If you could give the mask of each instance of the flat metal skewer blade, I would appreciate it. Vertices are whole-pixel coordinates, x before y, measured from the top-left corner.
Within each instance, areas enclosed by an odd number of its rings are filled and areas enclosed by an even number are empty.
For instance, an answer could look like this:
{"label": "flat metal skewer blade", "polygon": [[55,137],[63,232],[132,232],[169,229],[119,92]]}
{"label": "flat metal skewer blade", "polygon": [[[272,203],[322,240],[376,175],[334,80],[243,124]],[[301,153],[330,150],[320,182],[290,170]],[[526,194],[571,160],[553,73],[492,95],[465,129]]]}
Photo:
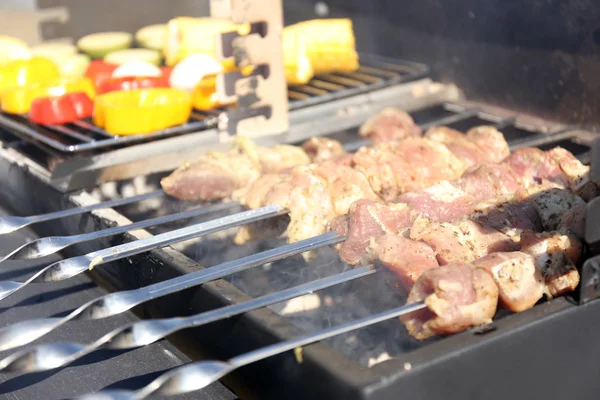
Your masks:
{"label": "flat metal skewer blade", "polygon": [[25,217],[13,216],[6,216],[0,217],[0,235],[13,232],[35,223],[58,219],[99,209],[116,207],[165,195],[164,191],[157,191],[127,198],[117,199],[90,205],[81,207],[77,207],[50,213]]}
{"label": "flat metal skewer blade", "polygon": [[4,299],[33,282],[54,282],[69,279],[95,267],[109,262],[143,253],[154,249],[233,227],[284,214],[288,211],[276,205],[272,205],[257,209],[246,211],[179,229],[94,252],[84,255],[58,261],[42,269],[24,282],[4,281],[0,282],[0,300]]}
{"label": "flat metal skewer blade", "polygon": [[75,244],[81,243],[101,238],[108,237],[139,229],[144,229],[150,227],[216,212],[231,208],[240,204],[232,201],[227,203],[219,203],[214,205],[173,214],[124,225],[77,235],[45,237],[31,241],[21,246],[10,253],[0,260],[0,263],[6,260],[13,259],[23,260],[24,259],[34,259],[39,258],[53,254]]}
{"label": "flat metal skewer blade", "polygon": [[120,327],[108,333],[89,345],[74,343],[52,343],[44,344],[20,351],[7,357],[0,361],[0,371],[13,372],[35,372],[49,370],[67,365],[100,348],[121,349],[130,349],[150,344],[180,330],[206,324],[312,293],[316,291],[366,276],[376,272],[373,267],[361,267],[260,297],[239,304],[235,304],[183,318],[180,317],[140,321]]}
{"label": "flat metal skewer blade", "polygon": [[426,308],[426,306],[421,302],[406,305],[367,317],[296,338],[271,345],[241,355],[233,358],[228,361],[202,361],[176,368],[164,374],[143,388],[137,391],[104,391],[79,397],[83,400],[98,400],[102,399],[119,400],[141,400],[153,396],[172,396],[197,391],[213,383],[234,370],[241,367],[272,356],[333,337],[351,331],[372,325]]}
{"label": "flat metal skewer blade", "polygon": [[45,318],[29,320],[14,324],[0,329],[0,351],[11,349],[31,342],[49,333],[71,320],[83,320],[100,319],[119,314],[145,302],[192,287],[261,265],[306,252],[320,247],[337,244],[345,239],[336,232],[330,232],[312,238],[286,245],[212,267],[187,274],[138,289],[111,293],[90,301],[76,309],[63,318]]}

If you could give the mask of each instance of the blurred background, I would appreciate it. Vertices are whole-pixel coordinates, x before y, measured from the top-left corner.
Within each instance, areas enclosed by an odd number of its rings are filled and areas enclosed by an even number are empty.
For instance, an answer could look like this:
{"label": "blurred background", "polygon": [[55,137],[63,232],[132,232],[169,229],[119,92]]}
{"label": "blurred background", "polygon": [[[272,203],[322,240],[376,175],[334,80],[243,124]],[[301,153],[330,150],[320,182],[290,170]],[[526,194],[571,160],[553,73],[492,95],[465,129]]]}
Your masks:
{"label": "blurred background", "polygon": [[[448,2],[443,0],[335,0],[323,2],[304,0],[284,0],[286,23],[321,17],[352,17],[359,51],[397,57],[427,63],[432,67],[436,79],[457,84],[470,99],[491,103],[554,120],[596,128],[600,126],[600,2],[589,0],[556,1],[546,0],[501,1],[495,0],[465,0]],[[88,33],[116,30],[133,32],[146,25],[165,22],[177,16],[201,16],[209,14],[208,0],[0,0],[0,29],[2,34],[13,35],[33,44],[49,40],[75,40]]]}

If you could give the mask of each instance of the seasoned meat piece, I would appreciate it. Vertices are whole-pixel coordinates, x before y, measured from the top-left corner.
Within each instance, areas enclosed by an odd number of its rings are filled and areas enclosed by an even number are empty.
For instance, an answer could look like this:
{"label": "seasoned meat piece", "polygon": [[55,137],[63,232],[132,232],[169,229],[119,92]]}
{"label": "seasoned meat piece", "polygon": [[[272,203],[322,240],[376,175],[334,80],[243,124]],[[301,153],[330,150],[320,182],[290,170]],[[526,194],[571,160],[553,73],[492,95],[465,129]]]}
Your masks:
{"label": "seasoned meat piece", "polygon": [[424,301],[428,308],[400,317],[410,335],[420,340],[436,336],[445,335],[461,332],[469,328],[486,324],[491,321],[496,311],[498,302],[498,288],[490,274],[486,271],[469,264],[456,263],[425,271],[418,279],[409,294],[407,304]]}
{"label": "seasoned meat piece", "polygon": [[516,195],[517,200],[530,202],[533,205],[541,219],[545,231],[552,231],[557,229],[563,215],[569,210],[577,206],[586,205],[583,200],[566,189],[557,188],[555,184],[549,183],[545,183],[540,185],[535,185],[517,192]]}
{"label": "seasoned meat piece", "polygon": [[268,193],[264,201],[264,205],[277,204],[289,210],[290,223],[287,232],[289,242],[294,242],[305,239],[324,233],[330,220],[335,216],[334,207],[331,199],[326,181],[315,173],[311,167],[305,166],[296,168]]}
{"label": "seasoned meat piece", "polygon": [[556,184],[563,187],[568,187],[569,181],[567,177],[563,172],[557,162],[552,159],[546,152],[536,148],[529,147],[519,149],[513,152],[506,160],[507,164],[511,167],[513,171],[520,180],[525,188],[532,184],[540,184],[545,180]]}
{"label": "seasoned meat piece", "polygon": [[543,228],[542,222],[536,210],[532,204],[528,202],[516,202],[512,196],[506,196],[489,200],[477,204],[474,208],[469,218],[477,222],[491,227],[505,234],[517,242],[520,240],[520,233],[526,230],[531,230],[537,232],[541,232]]}
{"label": "seasoned meat piece", "polygon": [[264,174],[257,179],[246,189],[240,189],[239,191],[235,192],[232,198],[241,204],[251,209],[259,208],[263,206],[267,194],[276,186],[283,181],[286,175],[278,174]]}
{"label": "seasoned meat piece", "polygon": [[315,174],[324,179],[328,188],[334,206],[334,210],[337,215],[342,215],[347,213],[351,204],[355,201],[363,199],[376,201],[381,199],[377,195],[371,188],[368,181],[364,175],[348,166],[339,165],[331,161],[316,165],[314,169]]}
{"label": "seasoned meat piece", "polygon": [[276,145],[272,147],[264,147],[260,149],[259,158],[262,169],[262,173],[275,173],[301,165],[306,165],[310,163],[310,159],[306,153],[299,147],[290,145]]}
{"label": "seasoned meat piece", "polygon": [[487,161],[492,162],[500,162],[510,155],[510,151],[509,146],[501,132],[494,127],[490,126],[478,126],[470,129],[466,134],[467,139],[476,144],[487,156]]}
{"label": "seasoned meat piece", "polygon": [[476,202],[474,197],[466,193],[454,186],[451,182],[445,181],[416,192],[406,193],[397,199],[397,203],[405,203],[425,217],[438,222],[453,221],[469,213]]}
{"label": "seasoned meat piece", "polygon": [[458,179],[456,186],[475,198],[476,200],[480,201],[505,195],[512,194],[523,187],[509,166],[505,164],[494,164],[486,163],[471,168],[466,171],[461,178]]}
{"label": "seasoned meat piece", "polygon": [[353,155],[352,165],[355,170],[362,173],[368,179],[370,184],[374,191],[387,201],[392,201],[401,193],[406,192],[406,181],[411,183],[416,181],[416,172],[408,162],[402,157],[396,154],[391,144],[381,144],[374,146],[361,148]]}
{"label": "seasoned meat piece", "polygon": [[452,153],[460,159],[466,162],[467,166],[470,167],[490,160],[489,156],[484,152],[483,148],[467,138],[465,134],[447,127],[431,127],[425,134],[425,138],[444,144]]}
{"label": "seasoned meat piece", "polygon": [[422,241],[433,249],[436,255],[436,259],[440,265],[450,264],[454,262],[472,262],[476,257],[466,241],[459,227],[450,223],[435,223],[425,218],[418,218],[414,223],[410,231],[410,238],[417,241]]}
{"label": "seasoned meat piece", "polygon": [[472,249],[475,258],[480,258],[491,253],[498,252],[505,252],[516,251],[520,248],[511,238],[499,231],[487,225],[481,224],[466,218],[455,223],[460,229],[463,235],[465,241]]}
{"label": "seasoned meat piece", "polygon": [[546,287],[545,293],[550,298],[574,291],[580,280],[580,276],[578,271],[575,266],[580,260],[582,252],[582,245],[580,241],[572,235],[564,235],[556,232],[552,233],[536,233],[529,231],[521,234],[521,251],[532,255],[536,259],[536,264],[541,271],[545,281]]}
{"label": "seasoned meat piece", "polygon": [[586,209],[586,205],[582,204],[579,204],[566,211],[561,217],[557,230],[564,233],[571,233],[581,238],[585,238],[585,225]]}
{"label": "seasoned meat piece", "polygon": [[312,137],[303,144],[302,148],[310,158],[313,163],[321,162],[333,159],[346,153],[342,145],[339,141],[325,137]]}
{"label": "seasoned meat piece", "polygon": [[375,240],[387,233],[395,233],[403,229],[411,226],[414,216],[411,210],[404,204],[396,204],[386,205],[368,200],[359,200],[351,205],[348,215],[347,224],[339,220],[334,224],[329,225],[331,229],[337,228],[339,233],[347,235],[347,239],[342,244],[339,250],[341,259],[348,264],[367,263],[372,261],[364,257],[367,248],[372,240]]}
{"label": "seasoned meat piece", "polygon": [[436,223],[424,218],[418,218],[414,223],[410,232],[410,239],[423,241],[435,251],[437,259],[440,265],[444,265],[456,262],[471,262],[493,252],[517,251],[518,247],[509,237],[492,228],[484,226],[470,220],[466,219],[453,223]]}
{"label": "seasoned meat piece", "polygon": [[304,151],[299,147],[287,145],[276,145],[272,147],[259,147],[246,138],[239,136],[236,140],[234,148],[226,153],[210,152],[202,156],[199,161],[193,164],[185,164],[167,177],[162,179],[161,184],[166,193],[181,200],[190,201],[208,201],[224,199],[231,196],[235,190],[245,188],[263,173],[276,173],[300,165],[306,165],[311,161]]}
{"label": "seasoned meat piece", "polygon": [[330,161],[332,161],[339,165],[350,166],[352,166],[352,163],[354,154],[350,153],[349,153],[335,157]]}
{"label": "seasoned meat piece", "polygon": [[170,175],[161,180],[161,186],[167,194],[181,200],[190,201],[209,201],[218,200],[229,197],[235,190],[247,185],[259,176],[259,168],[244,154],[232,154],[206,153],[199,162],[192,165],[186,164],[176,170]]}
{"label": "seasoned meat piece", "polygon": [[572,192],[577,193],[583,189],[585,185],[589,183],[589,166],[584,165],[571,153],[565,149],[560,147],[556,147],[546,152],[559,166],[568,179],[569,181],[569,187]]}
{"label": "seasoned meat piece", "polygon": [[421,129],[414,122],[412,118],[408,113],[396,108],[385,108],[376,115],[367,120],[359,129],[359,136],[368,138],[376,143],[386,142],[403,139],[409,137],[421,135]]}
{"label": "seasoned meat piece", "polygon": [[503,307],[514,312],[521,312],[534,306],[543,297],[546,286],[540,270],[536,265],[535,259],[531,255],[521,252],[496,252],[483,257],[473,262],[475,266],[485,269],[491,274],[499,289],[499,299]]}
{"label": "seasoned meat piece", "polygon": [[388,268],[398,276],[400,285],[407,291],[411,289],[415,282],[421,275],[425,271],[430,269],[439,267],[435,253],[431,247],[424,243],[411,240],[399,235],[393,234],[387,234],[372,243],[368,250],[374,254],[373,258],[377,258]]}
{"label": "seasoned meat piece", "polygon": [[414,171],[414,184],[413,189],[427,187],[442,181],[446,180],[459,178],[468,166],[467,164],[456,156],[444,145],[425,138],[414,137],[393,143],[394,152],[402,157],[411,166]]}

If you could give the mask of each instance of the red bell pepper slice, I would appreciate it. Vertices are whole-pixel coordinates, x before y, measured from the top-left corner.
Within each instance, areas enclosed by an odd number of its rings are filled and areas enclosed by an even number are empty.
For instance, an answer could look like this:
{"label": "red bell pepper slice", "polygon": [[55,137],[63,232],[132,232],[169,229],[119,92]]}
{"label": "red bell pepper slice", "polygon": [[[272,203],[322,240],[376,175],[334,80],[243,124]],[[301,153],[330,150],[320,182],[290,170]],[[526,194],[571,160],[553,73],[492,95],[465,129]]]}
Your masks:
{"label": "red bell pepper slice", "polygon": [[161,69],[163,78],[167,81],[165,82],[169,82],[170,76],[173,70],[173,67],[163,66],[159,68]]}
{"label": "red bell pepper slice", "polygon": [[93,102],[84,92],[79,93],[71,93],[61,96],[40,98],[33,101],[29,114],[29,119],[35,123],[45,125],[55,125],[68,123],[92,116],[93,112]]}
{"label": "red bell pepper slice", "polygon": [[112,74],[117,67],[118,69],[118,65],[108,63],[102,60],[93,60],[88,66],[85,73],[85,77],[90,78],[94,83],[96,90],[103,82],[112,78]]}
{"label": "red bell pepper slice", "polygon": [[97,89],[98,93],[102,94],[114,91],[127,90],[132,90],[148,88],[166,88],[170,86],[167,78],[160,76],[162,77],[131,77],[115,78],[102,82]]}

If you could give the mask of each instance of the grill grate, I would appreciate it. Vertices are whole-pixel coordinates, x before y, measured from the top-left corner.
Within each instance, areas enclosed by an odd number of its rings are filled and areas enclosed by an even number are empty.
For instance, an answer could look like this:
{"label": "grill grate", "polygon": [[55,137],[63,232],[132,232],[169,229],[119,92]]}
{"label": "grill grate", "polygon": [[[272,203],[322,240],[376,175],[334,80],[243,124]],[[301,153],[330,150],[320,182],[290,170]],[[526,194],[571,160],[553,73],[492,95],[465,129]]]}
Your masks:
{"label": "grill grate", "polygon": [[[92,150],[111,150],[128,145],[197,132],[214,127],[217,123],[217,116],[224,109],[217,109],[210,112],[195,110],[186,124],[143,135],[123,136],[115,136],[95,126],[88,120],[78,121],[72,124],[43,126],[32,123],[23,115],[0,114],[0,126],[10,130],[24,139],[45,145],[64,153],[76,154]],[[405,61],[393,60],[371,55],[361,55],[362,66],[354,73],[340,73],[318,76],[306,85],[291,87],[288,91],[289,107],[292,111],[371,91],[421,78],[429,72],[425,65]]]}

